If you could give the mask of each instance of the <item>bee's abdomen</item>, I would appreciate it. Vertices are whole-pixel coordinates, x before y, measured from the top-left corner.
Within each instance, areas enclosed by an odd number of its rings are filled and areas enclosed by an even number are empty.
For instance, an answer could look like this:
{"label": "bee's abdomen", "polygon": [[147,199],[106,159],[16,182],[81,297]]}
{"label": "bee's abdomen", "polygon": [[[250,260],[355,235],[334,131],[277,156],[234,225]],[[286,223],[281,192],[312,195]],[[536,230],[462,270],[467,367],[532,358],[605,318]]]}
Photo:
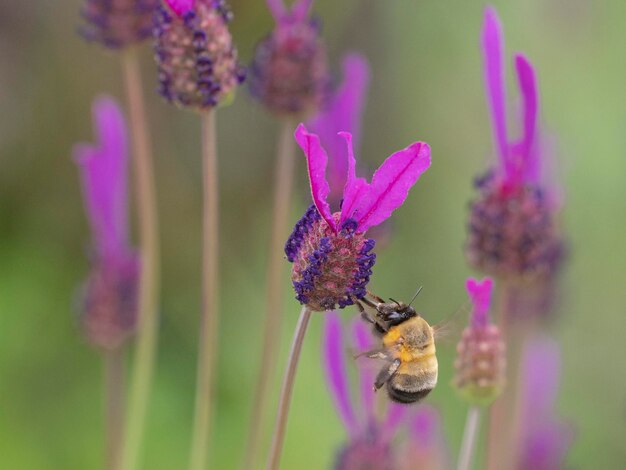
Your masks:
{"label": "bee's abdomen", "polygon": [[406,404],[414,403],[419,401],[424,398],[432,391],[433,387],[424,388],[419,390],[413,391],[402,390],[394,387],[394,385],[390,382],[388,382],[387,390],[390,399],[396,402]]}

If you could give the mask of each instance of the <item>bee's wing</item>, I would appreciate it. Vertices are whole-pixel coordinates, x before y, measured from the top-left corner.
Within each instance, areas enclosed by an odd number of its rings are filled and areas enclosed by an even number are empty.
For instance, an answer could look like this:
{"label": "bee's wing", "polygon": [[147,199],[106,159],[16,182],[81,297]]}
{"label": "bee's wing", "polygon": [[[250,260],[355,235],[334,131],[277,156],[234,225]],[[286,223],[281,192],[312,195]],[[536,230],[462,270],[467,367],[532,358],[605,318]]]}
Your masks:
{"label": "bee's wing", "polygon": [[356,359],[363,357],[374,359],[380,359],[386,361],[393,361],[393,356],[391,352],[388,348],[384,348],[379,348],[361,352],[357,353],[356,351],[352,351],[353,358]]}
{"label": "bee's wing", "polygon": [[434,334],[435,340],[444,344],[453,344],[459,340],[463,329],[466,325],[471,308],[470,302],[468,300],[462,305],[452,314],[447,318],[432,326]]}

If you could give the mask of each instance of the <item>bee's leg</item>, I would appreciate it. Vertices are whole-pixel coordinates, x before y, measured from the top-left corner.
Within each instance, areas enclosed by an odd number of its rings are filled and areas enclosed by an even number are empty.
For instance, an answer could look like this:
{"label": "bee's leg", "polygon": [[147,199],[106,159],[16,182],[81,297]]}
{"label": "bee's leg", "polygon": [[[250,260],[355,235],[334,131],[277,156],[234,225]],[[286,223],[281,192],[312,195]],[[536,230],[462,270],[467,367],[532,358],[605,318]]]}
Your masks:
{"label": "bee's leg", "polygon": [[353,358],[357,359],[364,356],[369,358],[376,359],[380,359],[384,360],[391,361],[391,357],[390,356],[387,348],[382,348],[366,351],[358,354]]}
{"label": "bee's leg", "polygon": [[381,370],[377,376],[374,385],[374,391],[378,390],[395,374],[399,367],[401,363],[400,359],[396,359],[386,367]]}
{"label": "bee's leg", "polygon": [[357,307],[359,310],[361,318],[365,321],[371,324],[375,324],[376,323],[373,317],[367,313],[367,312],[363,306],[359,301],[356,302]]}
{"label": "bee's leg", "polygon": [[[368,291],[367,290],[367,295],[369,296],[373,299],[378,303],[381,304],[385,303],[385,300],[378,296]],[[374,306],[373,304],[372,306]]]}

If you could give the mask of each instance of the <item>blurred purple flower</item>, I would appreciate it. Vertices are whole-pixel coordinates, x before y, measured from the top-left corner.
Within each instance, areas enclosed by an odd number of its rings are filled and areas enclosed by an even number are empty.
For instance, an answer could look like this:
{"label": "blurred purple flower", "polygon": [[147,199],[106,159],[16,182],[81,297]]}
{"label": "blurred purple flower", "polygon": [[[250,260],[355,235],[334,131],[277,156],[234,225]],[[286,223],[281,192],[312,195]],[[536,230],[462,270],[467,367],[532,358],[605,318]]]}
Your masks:
{"label": "blurred purple flower", "polygon": [[288,259],[293,264],[292,280],[299,301],[317,311],[331,310],[337,307],[342,308],[365,296],[367,284],[375,261],[375,254],[369,254],[375,244],[374,240],[365,238],[364,234],[368,229],[385,221],[396,208],[400,207],[406,198],[409,190],[430,165],[430,148],[425,142],[417,142],[389,156],[375,173],[370,184],[363,178],[356,178],[356,163],[352,148],[352,135],[346,131],[339,134],[347,143],[348,163],[347,179],[343,192],[343,203],[340,211],[333,214],[327,201],[331,189],[325,177],[328,158],[318,136],[307,131],[302,123],[295,132],[295,139],[305,153],[314,204],[296,225],[284,248]]}
{"label": "blurred purple flower", "polygon": [[79,31],[86,40],[100,43],[104,46],[113,49],[118,49],[133,45],[146,39],[152,34],[152,18],[155,10],[159,4],[159,0],[87,0],[81,12],[86,24],[82,26]]}
{"label": "blurred purple flower", "polygon": [[[391,445],[393,439],[400,426],[405,422],[409,408],[390,402],[385,414],[381,419],[376,417],[375,402],[375,393],[372,386],[374,375],[368,362],[357,360],[360,383],[360,400],[356,401],[350,392],[344,358],[348,345],[343,336],[343,330],[340,318],[334,311],[327,315],[325,323],[323,353],[323,363],[332,397],[340,417],[348,434],[348,441],[339,452],[336,461],[335,468],[339,470],[354,470],[364,468],[389,469],[396,468],[395,462],[396,458]],[[353,323],[353,348],[360,353],[370,350],[374,347],[372,335],[365,324],[358,320]],[[360,406],[356,406],[357,401]]]}
{"label": "blurred purple flower", "polygon": [[488,313],[490,308],[493,285],[492,279],[486,278],[481,281],[471,278],[466,281],[466,288],[472,304],[472,309],[469,326],[464,330],[460,341],[457,346],[457,358],[455,362],[455,375],[454,384],[468,401],[479,404],[487,404],[493,401],[502,391],[505,381],[505,347],[498,327],[490,321]]}
{"label": "blurred purple flower", "polygon": [[522,359],[521,380],[521,412],[522,422],[520,458],[518,464],[517,469],[551,470],[564,468],[564,460],[574,438],[573,427],[555,416],[555,406],[558,389],[560,366],[560,353],[558,343],[546,336],[537,336],[526,343]]}
{"label": "blurred purple flower", "polygon": [[133,332],[136,322],[137,309],[138,257],[129,244],[127,178],[128,155],[126,126],[121,110],[111,97],[100,97],[94,102],[93,115],[96,138],[96,144],[81,143],[75,146],[73,153],[80,172],[87,216],[91,227],[93,240],[92,271],[86,283],[81,324],[85,334],[91,342],[100,347],[110,349],[118,347]]}
{"label": "blurred purple flower", "polygon": [[369,82],[369,65],[365,57],[356,53],[345,55],[342,63],[343,75],[343,82],[332,95],[327,105],[323,108],[312,118],[306,123],[313,133],[319,135],[320,140],[324,142],[329,155],[329,171],[328,178],[331,190],[330,200],[339,204],[342,196],[340,189],[344,183],[348,168],[348,155],[345,140],[338,133],[342,131],[350,132],[353,138],[352,142],[357,153],[359,153],[362,115]]}
{"label": "blurred purple flower", "polygon": [[250,68],[249,81],[251,94],[271,111],[279,115],[302,116],[316,112],[325,100],[329,86],[329,80],[326,53],[324,44],[320,37],[319,24],[310,18],[309,14],[313,0],[296,0],[290,9],[286,7],[283,0],[267,0],[268,6],[276,22],[276,28],[257,45]]}
{"label": "blurred purple flower", "polygon": [[414,413],[409,419],[409,438],[405,444],[402,454],[399,468],[405,470],[411,470],[416,468],[416,462],[419,462],[419,470],[443,470],[451,468],[449,452],[448,447],[443,434],[440,415],[434,407],[422,404],[418,406]]}
{"label": "blurred purple flower", "polygon": [[522,135],[517,141],[508,138],[505,85],[503,62],[503,42],[500,22],[494,9],[490,7],[486,9],[481,39],[485,65],[485,77],[488,102],[493,124],[495,145],[500,162],[475,183],[481,196],[472,204],[466,253],[470,264],[486,273],[503,279],[530,280],[554,274],[562,258],[563,248],[554,217],[555,205],[549,194],[556,193],[553,188],[542,186],[540,175],[546,154],[539,144],[537,125],[538,105],[537,83],[534,70],[529,61],[521,54],[515,54],[515,66],[522,97]]}

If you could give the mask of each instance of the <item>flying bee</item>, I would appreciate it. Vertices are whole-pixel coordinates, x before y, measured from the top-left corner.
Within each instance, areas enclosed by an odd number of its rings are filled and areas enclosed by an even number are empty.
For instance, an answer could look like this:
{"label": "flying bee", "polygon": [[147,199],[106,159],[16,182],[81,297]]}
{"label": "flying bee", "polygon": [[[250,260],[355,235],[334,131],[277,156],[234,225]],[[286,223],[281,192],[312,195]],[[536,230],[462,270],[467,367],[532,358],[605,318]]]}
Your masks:
{"label": "flying bee", "polygon": [[[386,364],[377,375],[374,385],[375,392],[386,385],[389,398],[394,401],[407,404],[418,402],[430,393],[436,385],[438,374],[438,364],[436,355],[434,329],[410,305],[420,292],[421,287],[409,304],[391,299],[390,303],[370,293],[357,304],[363,319],[372,324],[375,333],[382,338],[382,348],[362,353],[367,357],[385,360]],[[373,317],[366,307],[375,310]]]}

